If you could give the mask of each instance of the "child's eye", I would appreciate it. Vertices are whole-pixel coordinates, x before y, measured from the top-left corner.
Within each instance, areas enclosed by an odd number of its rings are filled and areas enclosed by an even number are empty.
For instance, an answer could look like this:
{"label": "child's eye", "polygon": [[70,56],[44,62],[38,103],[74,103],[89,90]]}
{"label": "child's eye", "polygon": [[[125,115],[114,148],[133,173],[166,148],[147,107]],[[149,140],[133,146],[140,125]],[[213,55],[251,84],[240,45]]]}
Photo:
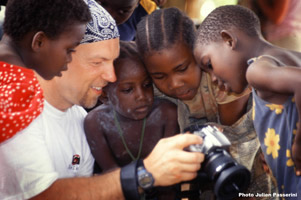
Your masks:
{"label": "child's eye", "polygon": [[207,69],[208,69],[212,70],[213,68],[211,62],[212,61],[208,61],[208,63],[206,65]]}
{"label": "child's eye", "polygon": [[152,79],[163,79],[164,77],[164,75],[158,74],[154,75],[152,75]]}
{"label": "child's eye", "polygon": [[188,66],[187,64],[186,66],[184,66],[180,68],[178,68],[179,73],[180,72],[183,72],[187,70]]}
{"label": "child's eye", "polygon": [[67,49],[67,53],[70,54],[76,52],[76,50],[72,48],[73,49]]}
{"label": "child's eye", "polygon": [[124,10],[120,9],[122,10],[118,10],[118,13],[122,15],[130,12],[130,10]]}
{"label": "child's eye", "polygon": [[131,92],[132,90],[132,88],[125,88],[121,90],[121,92],[127,94]]}
{"label": "child's eye", "polygon": [[152,87],[152,82],[150,80],[148,83],[147,81],[144,85],[145,88],[149,88]]}

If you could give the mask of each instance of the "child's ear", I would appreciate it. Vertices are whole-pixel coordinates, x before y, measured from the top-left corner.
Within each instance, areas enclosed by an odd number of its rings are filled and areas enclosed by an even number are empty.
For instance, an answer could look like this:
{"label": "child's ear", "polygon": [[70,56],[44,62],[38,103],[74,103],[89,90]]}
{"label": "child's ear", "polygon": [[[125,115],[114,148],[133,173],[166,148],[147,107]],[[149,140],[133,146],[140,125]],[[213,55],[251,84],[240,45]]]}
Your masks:
{"label": "child's ear", "polygon": [[222,38],[225,43],[226,41],[227,46],[228,44],[230,48],[231,46],[231,49],[234,49],[236,47],[237,43],[237,39],[235,35],[233,34],[232,33],[232,32],[226,30],[222,30],[221,33],[220,32]]}
{"label": "child's ear", "polygon": [[35,33],[33,37],[31,46],[33,51],[35,52],[39,52],[40,51],[40,47],[41,49],[44,45],[47,38],[47,37],[44,32],[40,31],[36,33]]}

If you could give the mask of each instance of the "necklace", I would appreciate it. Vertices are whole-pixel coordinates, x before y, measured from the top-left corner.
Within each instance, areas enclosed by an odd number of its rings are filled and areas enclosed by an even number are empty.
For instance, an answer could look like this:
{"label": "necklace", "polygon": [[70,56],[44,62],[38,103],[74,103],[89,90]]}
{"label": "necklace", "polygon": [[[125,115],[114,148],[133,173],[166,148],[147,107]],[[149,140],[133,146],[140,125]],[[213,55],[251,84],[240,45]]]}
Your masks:
{"label": "necklace", "polygon": [[118,132],[121,138],[123,144],[128,154],[129,154],[133,161],[135,161],[139,159],[141,154],[143,141],[144,137],[146,121],[146,118],[143,119],[143,124],[142,128],[140,141],[138,154],[136,158],[135,158],[130,150],[127,145],[123,136],[123,132],[120,126],[120,124],[117,118],[117,116],[115,110],[112,112],[114,113],[114,117],[115,125],[117,126]]}

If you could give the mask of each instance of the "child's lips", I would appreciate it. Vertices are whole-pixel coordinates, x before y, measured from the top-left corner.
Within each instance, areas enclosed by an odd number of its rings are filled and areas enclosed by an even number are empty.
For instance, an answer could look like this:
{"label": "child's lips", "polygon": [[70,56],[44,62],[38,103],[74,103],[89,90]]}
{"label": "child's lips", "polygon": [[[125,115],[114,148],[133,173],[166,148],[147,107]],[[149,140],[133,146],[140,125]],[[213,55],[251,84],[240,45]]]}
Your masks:
{"label": "child's lips", "polygon": [[177,97],[177,98],[181,99],[185,99],[189,97],[190,97],[191,93],[191,90],[188,90],[186,91],[176,95]]}
{"label": "child's lips", "polygon": [[135,109],[137,113],[138,112],[146,112],[148,110],[149,106],[145,105],[146,106],[141,106]]}

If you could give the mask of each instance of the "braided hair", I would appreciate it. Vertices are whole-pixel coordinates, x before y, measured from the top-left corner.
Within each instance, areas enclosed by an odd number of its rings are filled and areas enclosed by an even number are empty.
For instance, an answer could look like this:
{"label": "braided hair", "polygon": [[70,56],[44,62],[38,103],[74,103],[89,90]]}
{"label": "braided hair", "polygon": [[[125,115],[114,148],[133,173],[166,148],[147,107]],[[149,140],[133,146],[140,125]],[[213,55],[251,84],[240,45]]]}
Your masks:
{"label": "braided hair", "polygon": [[145,17],[138,23],[137,27],[136,40],[138,48],[140,54],[144,56],[152,51],[159,51],[163,49],[171,47],[178,42],[182,42],[188,46],[189,48],[193,49],[195,40],[195,28],[194,24],[190,18],[176,7],[169,8],[157,10]]}

